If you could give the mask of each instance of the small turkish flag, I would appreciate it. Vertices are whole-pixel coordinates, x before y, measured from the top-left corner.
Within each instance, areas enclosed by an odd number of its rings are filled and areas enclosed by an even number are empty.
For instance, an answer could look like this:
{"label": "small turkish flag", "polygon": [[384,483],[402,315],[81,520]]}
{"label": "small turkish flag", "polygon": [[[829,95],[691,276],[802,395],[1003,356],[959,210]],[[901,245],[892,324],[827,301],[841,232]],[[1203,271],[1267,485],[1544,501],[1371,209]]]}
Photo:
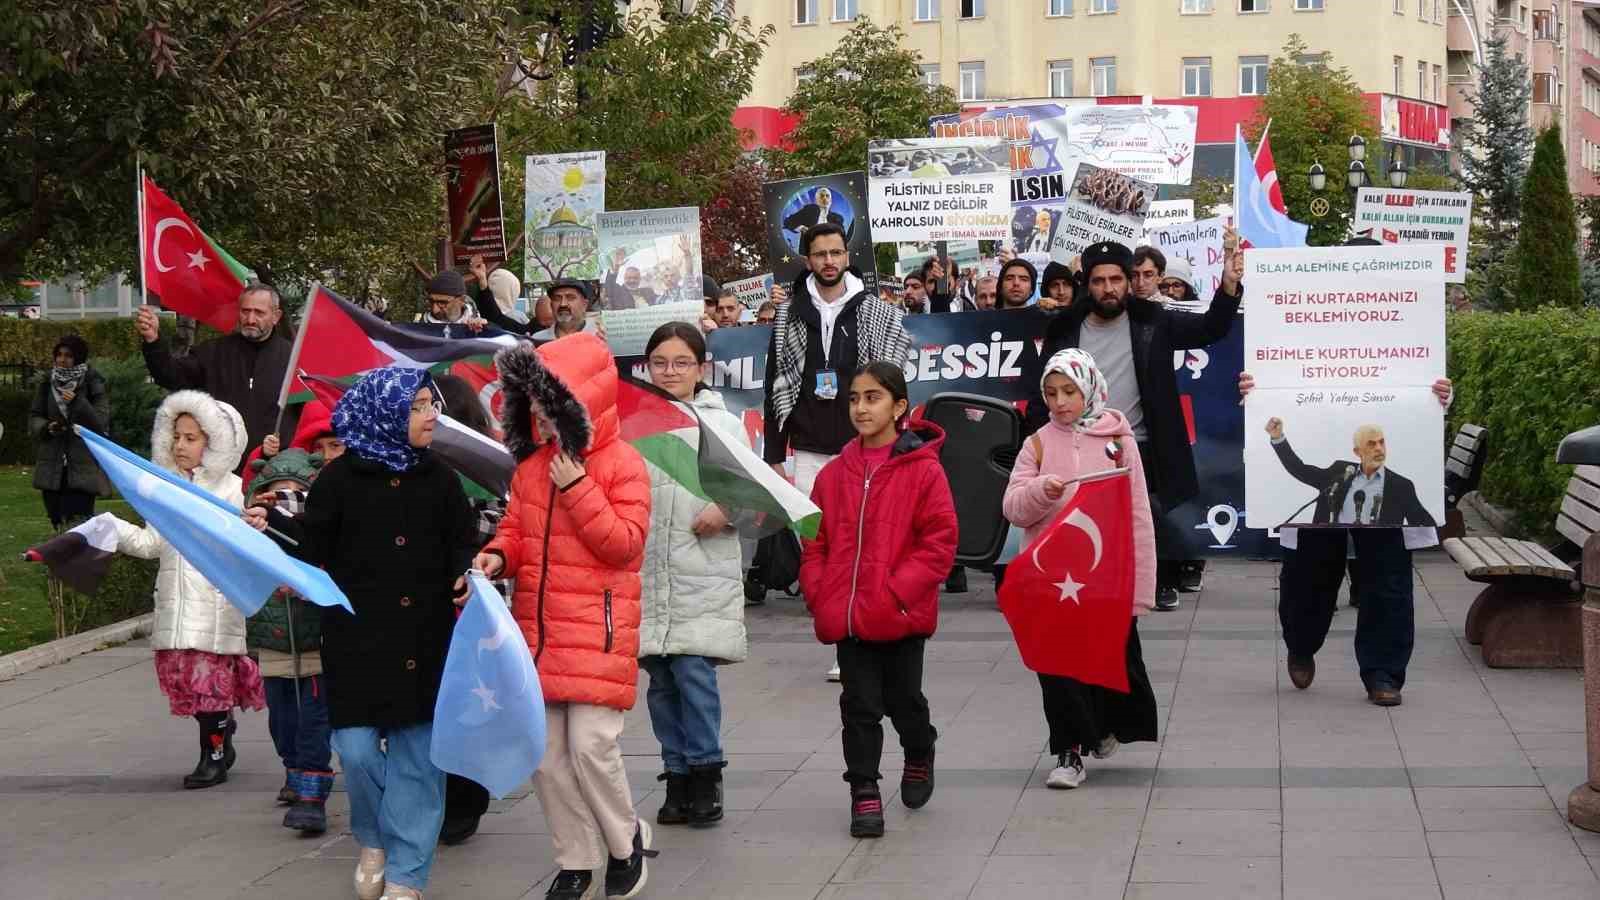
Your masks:
{"label": "small turkish flag", "polygon": [[142,269],[147,289],[158,295],[164,308],[186,315],[225,333],[233,331],[237,324],[239,295],[250,277],[248,271],[207,237],[177,204],[147,177],[143,181]]}
{"label": "small turkish flag", "polygon": [[1132,619],[1134,580],[1131,483],[1125,468],[1087,476],[1093,480],[1080,481],[1061,513],[1008,566],[999,594],[1000,607],[1012,630],[1025,666],[1036,672],[1067,677],[1126,693],[1129,689],[1126,667],[1126,646]]}

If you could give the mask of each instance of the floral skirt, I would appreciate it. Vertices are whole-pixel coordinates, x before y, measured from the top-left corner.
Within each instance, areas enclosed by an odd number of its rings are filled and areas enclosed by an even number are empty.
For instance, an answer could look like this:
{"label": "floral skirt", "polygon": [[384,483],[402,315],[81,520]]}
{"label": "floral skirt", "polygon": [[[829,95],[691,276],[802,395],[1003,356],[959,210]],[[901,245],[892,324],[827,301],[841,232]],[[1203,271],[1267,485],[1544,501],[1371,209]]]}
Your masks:
{"label": "floral skirt", "polygon": [[168,699],[171,713],[179,717],[191,717],[201,713],[225,713],[236,707],[249,710],[259,710],[265,707],[264,687],[257,662],[246,655],[221,655],[199,650],[156,650],[155,665],[159,686]]}

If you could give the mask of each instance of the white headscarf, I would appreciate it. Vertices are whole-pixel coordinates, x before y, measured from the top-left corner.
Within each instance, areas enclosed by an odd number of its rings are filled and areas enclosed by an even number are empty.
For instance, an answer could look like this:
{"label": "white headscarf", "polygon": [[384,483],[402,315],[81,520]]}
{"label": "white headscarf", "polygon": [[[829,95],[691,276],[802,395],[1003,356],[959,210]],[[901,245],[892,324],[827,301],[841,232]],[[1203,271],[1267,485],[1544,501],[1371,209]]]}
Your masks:
{"label": "white headscarf", "polygon": [[1069,348],[1058,352],[1048,359],[1042,374],[1040,387],[1042,393],[1044,380],[1052,373],[1062,374],[1075,384],[1085,399],[1085,405],[1082,413],[1071,427],[1078,431],[1088,432],[1107,409],[1108,391],[1107,381],[1090,354],[1079,349]]}

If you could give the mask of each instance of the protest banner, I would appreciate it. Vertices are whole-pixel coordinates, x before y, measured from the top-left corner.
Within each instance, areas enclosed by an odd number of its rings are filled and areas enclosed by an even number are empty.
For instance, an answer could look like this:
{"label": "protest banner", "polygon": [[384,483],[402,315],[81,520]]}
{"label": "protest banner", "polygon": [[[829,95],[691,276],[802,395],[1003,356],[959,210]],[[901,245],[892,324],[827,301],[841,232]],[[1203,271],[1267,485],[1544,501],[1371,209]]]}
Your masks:
{"label": "protest banner", "polygon": [[562,278],[597,279],[601,272],[596,215],[605,209],[605,151],[527,156],[525,163],[525,284],[540,285]]}
{"label": "protest banner", "polygon": [[688,323],[698,328],[704,312],[703,300],[664,303],[630,309],[608,309],[601,313],[605,328],[607,342],[613,354],[618,357],[642,355],[651,334],[663,324],[676,321]]}
{"label": "protest banner", "polygon": [[1465,283],[1472,203],[1472,193],[1393,189],[1363,188],[1358,192],[1353,231],[1370,231],[1372,238],[1388,244],[1441,243],[1446,245],[1445,267],[1446,281],[1450,283]]}
{"label": "protest banner", "polygon": [[496,124],[489,124],[448,131],[444,141],[451,260],[454,266],[465,268],[473,255],[481,255],[490,269],[506,260],[507,252],[501,203]]}
{"label": "protest banner", "polygon": [[1217,217],[1194,222],[1168,225],[1148,230],[1149,245],[1162,251],[1169,262],[1175,259],[1185,260],[1191,267],[1193,286],[1202,303],[1208,306],[1210,300],[1220,285],[1223,269],[1223,237],[1225,225],[1223,218]]}
{"label": "protest banner", "polygon": [[861,272],[869,290],[876,290],[876,270],[872,234],[867,215],[867,185],[865,173],[858,171],[806,177],[766,183],[763,187],[768,255],[776,282],[787,287],[808,270],[800,253],[800,238],[806,230],[824,222],[835,224],[844,229],[851,262]]}
{"label": "protest banner", "polygon": [[775,283],[773,274],[768,273],[730,282],[723,284],[724,290],[731,290],[739,301],[746,309],[755,310],[764,302],[769,299]]}
{"label": "protest banner", "polygon": [[1142,243],[1148,244],[1152,243],[1150,235],[1152,230],[1169,225],[1195,222],[1194,204],[1192,200],[1158,200],[1151,203],[1147,212],[1145,224],[1145,236]]}
{"label": "protest banner", "polygon": [[1006,141],[1011,152],[1011,200],[1014,206],[1054,206],[1066,196],[1080,163],[1087,163],[1156,184],[1188,185],[1191,181],[1198,116],[1197,108],[1189,106],[1098,104],[1086,101],[1079,103],[1022,104],[972,108],[930,119],[930,136],[945,138],[970,137],[999,137]]}
{"label": "protest banner", "polygon": [[598,213],[599,253],[604,270],[601,288],[600,307],[606,311],[691,301],[703,303],[699,209],[695,207],[674,208]]}
{"label": "protest banner", "polygon": [[1132,248],[1143,234],[1145,214],[1156,192],[1154,185],[1085,163],[1079,166],[1077,176],[1062,207],[1063,222],[1056,231],[1051,250],[1051,259],[1066,264],[1091,244],[1112,240]]}
{"label": "protest banner", "polygon": [[1338,525],[1429,525],[1443,520],[1443,413],[1429,386],[1445,374],[1444,245],[1420,245],[1268,249],[1251,250],[1244,259],[1251,300],[1245,304],[1246,365],[1258,385],[1247,400],[1244,434],[1247,506],[1252,527],[1275,527],[1287,523]]}
{"label": "protest banner", "polygon": [[1012,212],[1008,197],[1010,176],[1009,155],[1002,141],[994,138],[927,139],[875,140],[868,143],[869,175],[868,208],[874,240],[884,242],[1004,239],[1010,232]]}
{"label": "protest banner", "polygon": [[951,241],[947,242],[908,242],[896,244],[898,256],[894,273],[901,277],[910,272],[918,270],[930,259],[939,257],[942,251],[946,260],[946,278],[952,275],[951,269],[965,270],[977,264],[979,257],[979,245],[977,241]]}

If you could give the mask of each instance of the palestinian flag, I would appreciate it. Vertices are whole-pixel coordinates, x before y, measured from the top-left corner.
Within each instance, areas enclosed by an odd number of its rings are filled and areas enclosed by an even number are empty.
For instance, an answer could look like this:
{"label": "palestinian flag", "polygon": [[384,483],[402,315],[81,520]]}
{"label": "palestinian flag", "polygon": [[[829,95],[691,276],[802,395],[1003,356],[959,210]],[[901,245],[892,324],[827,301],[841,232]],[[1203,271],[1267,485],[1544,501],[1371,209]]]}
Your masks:
{"label": "palestinian flag", "polygon": [[[459,325],[390,323],[355,305],[321,285],[314,285],[296,339],[290,373],[300,369],[309,374],[338,379],[387,366],[426,368],[442,374],[458,362],[471,360],[492,370],[493,354],[518,342],[517,336],[488,326],[476,334]],[[284,403],[303,402],[313,394],[299,377],[288,377],[281,398]]]}
{"label": "palestinian flag", "polygon": [[224,333],[232,332],[237,325],[239,296],[245,286],[254,276],[199,229],[181,207],[146,176],[141,178],[140,207],[141,266],[147,290],[158,295],[164,308],[191,317]]}
{"label": "palestinian flag", "polygon": [[618,405],[623,439],[632,444],[645,458],[691,492],[724,508],[743,535],[756,536],[786,527],[807,538],[815,537],[820,523],[820,510],[812,501],[777,473],[744,443],[696,415],[694,410],[648,382],[624,376],[619,381]]}
{"label": "palestinian flag", "polygon": [[25,552],[22,557],[27,561],[44,563],[53,575],[79,594],[92,595],[96,592],[115,555],[118,541],[113,514],[103,512]]}
{"label": "palestinian flag", "polygon": [[[441,415],[437,421],[431,450],[457,473],[469,496],[490,500],[503,500],[508,496],[516,462],[504,445],[489,437],[482,435],[448,415]],[[343,380],[311,375],[301,370],[298,374],[314,396],[331,409],[354,380],[354,376]]]}

